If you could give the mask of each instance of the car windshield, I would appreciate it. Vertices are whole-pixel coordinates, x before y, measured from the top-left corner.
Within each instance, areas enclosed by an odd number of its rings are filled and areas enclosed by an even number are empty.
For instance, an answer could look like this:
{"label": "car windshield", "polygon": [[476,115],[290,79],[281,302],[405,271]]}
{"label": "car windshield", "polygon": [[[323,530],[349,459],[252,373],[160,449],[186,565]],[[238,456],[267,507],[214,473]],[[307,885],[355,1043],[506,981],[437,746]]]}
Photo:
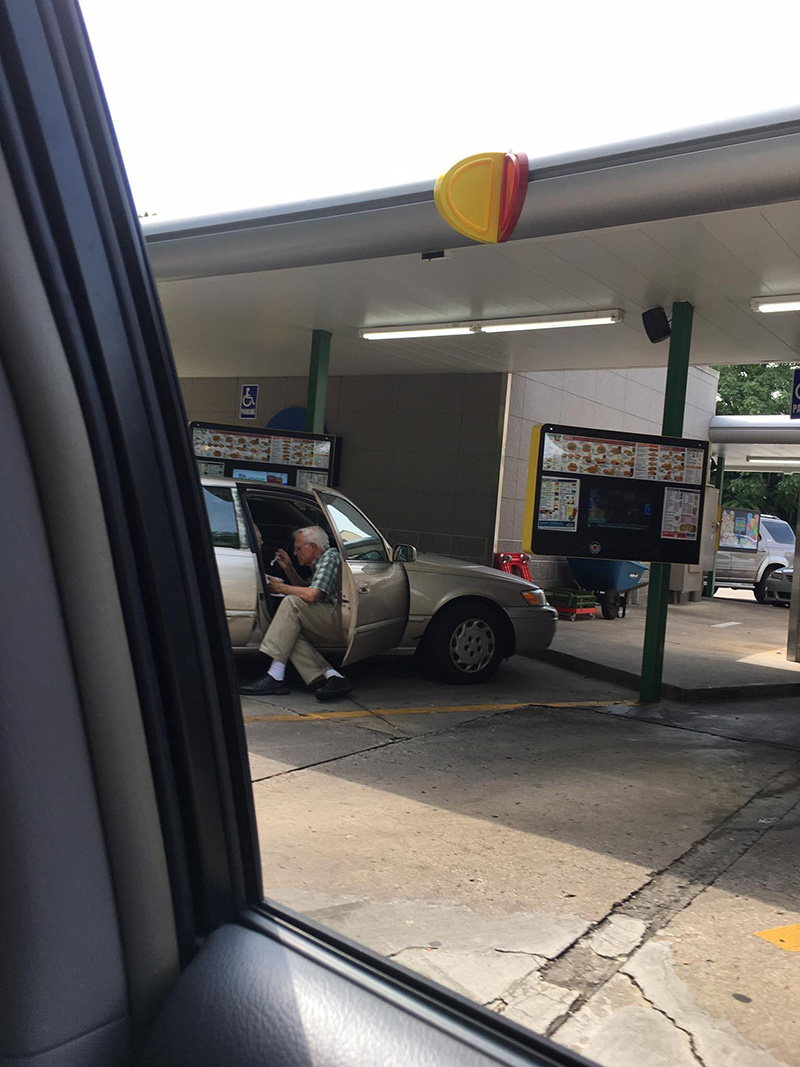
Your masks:
{"label": "car windshield", "polygon": [[773,540],[780,544],[793,545],[795,542],[795,536],[794,532],[789,524],[781,520],[772,520],[762,519],[762,523],[764,528]]}

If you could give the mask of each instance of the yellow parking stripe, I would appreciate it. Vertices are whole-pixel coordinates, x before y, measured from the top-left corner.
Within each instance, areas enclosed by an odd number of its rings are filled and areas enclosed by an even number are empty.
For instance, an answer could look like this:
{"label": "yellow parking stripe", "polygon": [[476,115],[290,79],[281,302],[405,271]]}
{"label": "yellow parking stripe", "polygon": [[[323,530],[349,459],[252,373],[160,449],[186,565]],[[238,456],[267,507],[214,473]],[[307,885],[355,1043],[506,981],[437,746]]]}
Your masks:
{"label": "yellow parking stripe", "polygon": [[754,935],[760,937],[788,952],[800,952],[800,924],[793,924],[791,925],[759,931]]}
{"label": "yellow parking stripe", "polygon": [[[244,723],[263,722],[283,722],[305,720],[318,720],[341,719],[376,716],[390,716],[410,714],[463,713],[471,712],[512,710],[531,706],[531,701],[506,704],[496,704],[422,707],[418,708],[366,709],[312,713],[257,715],[244,716]],[[561,702],[535,703],[534,707],[555,708],[586,708],[619,705],[635,706],[635,701],[573,701]]]}

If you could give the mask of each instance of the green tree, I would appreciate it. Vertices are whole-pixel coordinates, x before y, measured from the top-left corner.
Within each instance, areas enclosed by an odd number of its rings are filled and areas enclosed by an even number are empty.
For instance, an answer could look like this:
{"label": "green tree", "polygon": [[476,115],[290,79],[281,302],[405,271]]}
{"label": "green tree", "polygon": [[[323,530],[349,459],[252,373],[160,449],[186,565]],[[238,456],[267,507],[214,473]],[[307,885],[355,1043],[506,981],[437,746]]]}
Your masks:
{"label": "green tree", "polygon": [[[796,363],[766,363],[751,365],[728,365],[716,368],[720,374],[716,414],[749,415],[789,414],[792,377]],[[798,496],[800,489],[800,474],[785,475],[774,473],[746,472],[732,472],[725,475],[722,496],[722,505],[759,510],[785,519],[793,524],[796,519]]]}

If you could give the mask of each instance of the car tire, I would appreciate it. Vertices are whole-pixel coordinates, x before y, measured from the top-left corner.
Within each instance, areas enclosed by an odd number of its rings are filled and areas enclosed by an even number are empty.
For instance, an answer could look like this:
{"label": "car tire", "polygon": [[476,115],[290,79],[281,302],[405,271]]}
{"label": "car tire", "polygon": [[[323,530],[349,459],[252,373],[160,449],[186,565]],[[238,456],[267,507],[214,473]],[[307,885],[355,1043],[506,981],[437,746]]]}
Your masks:
{"label": "car tire", "polygon": [[421,650],[424,669],[432,677],[450,684],[478,684],[488,679],[495,673],[505,655],[507,623],[499,609],[479,600],[465,600],[444,607],[434,618],[427,628]]}
{"label": "car tire", "polygon": [[759,581],[755,583],[754,590],[755,599],[761,604],[767,603],[766,594],[766,580],[773,571],[780,569],[778,565],[767,567]]}

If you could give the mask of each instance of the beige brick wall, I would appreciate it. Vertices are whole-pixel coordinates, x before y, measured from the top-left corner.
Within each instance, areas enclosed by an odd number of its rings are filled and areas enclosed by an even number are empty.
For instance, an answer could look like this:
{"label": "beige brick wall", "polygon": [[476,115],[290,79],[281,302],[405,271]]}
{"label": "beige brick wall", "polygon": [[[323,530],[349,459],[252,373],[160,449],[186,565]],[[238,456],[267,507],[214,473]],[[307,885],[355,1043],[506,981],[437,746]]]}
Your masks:
{"label": "beige brick wall", "polygon": [[[411,543],[423,551],[438,552],[478,562],[490,562],[493,546],[507,375],[499,374],[469,374],[330,377],[325,429],[343,438],[340,490],[352,498],[393,543]],[[241,384],[259,384],[258,427],[264,427],[277,412],[288,406],[306,406],[306,377],[257,379],[183,378],[181,383],[189,420],[253,426],[237,419]]]}

